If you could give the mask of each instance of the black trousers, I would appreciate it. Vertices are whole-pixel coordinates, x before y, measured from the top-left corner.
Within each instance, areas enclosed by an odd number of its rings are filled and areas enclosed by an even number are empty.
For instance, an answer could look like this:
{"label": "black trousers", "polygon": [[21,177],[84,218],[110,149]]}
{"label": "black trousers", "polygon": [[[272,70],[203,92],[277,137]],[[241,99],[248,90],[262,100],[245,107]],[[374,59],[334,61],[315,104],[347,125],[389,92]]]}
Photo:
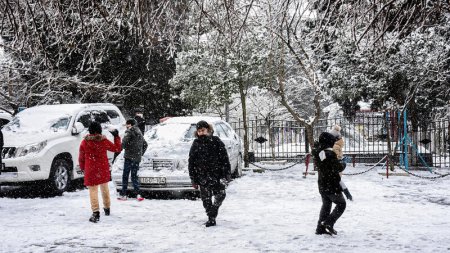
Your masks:
{"label": "black trousers", "polygon": [[[346,208],[346,202],[342,193],[337,193],[339,194],[321,194],[322,202],[318,224],[318,228],[319,228],[322,221],[326,224],[331,226],[332,228],[336,222],[339,218],[344,212]],[[335,203],[336,205],[333,211],[331,213],[332,203]]]}
{"label": "black trousers", "polygon": [[[212,189],[207,187],[201,186],[200,187],[200,192],[202,201],[208,217],[211,218],[216,218],[218,214],[218,210],[224,200],[226,196],[226,194],[225,189]],[[214,198],[214,203],[213,200],[213,196]]]}

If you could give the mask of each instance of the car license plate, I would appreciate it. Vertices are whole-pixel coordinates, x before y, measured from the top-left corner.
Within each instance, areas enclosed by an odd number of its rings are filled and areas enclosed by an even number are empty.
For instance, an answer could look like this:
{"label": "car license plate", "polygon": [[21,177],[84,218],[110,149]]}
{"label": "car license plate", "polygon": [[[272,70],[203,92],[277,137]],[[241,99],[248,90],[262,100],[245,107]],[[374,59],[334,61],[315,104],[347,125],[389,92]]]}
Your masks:
{"label": "car license plate", "polygon": [[166,178],[164,177],[140,177],[139,179],[140,183],[145,184],[166,184]]}

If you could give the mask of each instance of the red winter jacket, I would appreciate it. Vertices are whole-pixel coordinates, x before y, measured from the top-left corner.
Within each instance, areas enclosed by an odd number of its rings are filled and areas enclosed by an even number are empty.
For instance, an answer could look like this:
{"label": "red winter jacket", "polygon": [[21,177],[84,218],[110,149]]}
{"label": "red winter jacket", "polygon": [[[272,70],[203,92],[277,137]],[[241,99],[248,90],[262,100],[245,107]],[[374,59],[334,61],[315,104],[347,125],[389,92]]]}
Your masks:
{"label": "red winter jacket", "polygon": [[84,173],[84,186],[92,186],[101,184],[106,183],[110,181],[109,163],[107,155],[107,151],[116,152],[121,152],[121,141],[120,137],[114,137],[114,144],[110,141],[104,136],[100,134],[90,135],[89,133],[80,144],[79,155],[79,162],[80,168]]}

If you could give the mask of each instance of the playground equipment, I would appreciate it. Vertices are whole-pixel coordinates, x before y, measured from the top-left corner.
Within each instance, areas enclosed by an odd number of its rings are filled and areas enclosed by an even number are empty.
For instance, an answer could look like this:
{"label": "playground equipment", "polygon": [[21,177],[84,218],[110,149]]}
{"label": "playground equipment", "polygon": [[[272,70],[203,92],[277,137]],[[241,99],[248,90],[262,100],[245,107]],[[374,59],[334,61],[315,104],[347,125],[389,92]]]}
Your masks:
{"label": "playground equipment", "polygon": [[419,157],[421,163],[431,172],[432,172],[432,170],[420,153],[417,147],[412,141],[408,134],[407,117],[407,108],[405,107],[402,111],[398,111],[398,119],[399,123],[402,119],[403,116],[403,132],[400,132],[402,128],[398,127],[398,140],[394,150],[394,154],[396,152],[399,147],[401,151],[400,156],[400,166],[404,166],[406,171],[409,171],[409,158],[408,147],[411,146],[416,155]]}

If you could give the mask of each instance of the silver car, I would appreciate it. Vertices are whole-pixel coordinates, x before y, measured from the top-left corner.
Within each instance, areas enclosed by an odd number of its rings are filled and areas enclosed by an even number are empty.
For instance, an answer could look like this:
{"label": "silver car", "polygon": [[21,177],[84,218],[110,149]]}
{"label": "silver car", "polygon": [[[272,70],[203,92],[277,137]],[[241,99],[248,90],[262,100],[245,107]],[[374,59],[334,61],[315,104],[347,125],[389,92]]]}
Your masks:
{"label": "silver car", "polygon": [[[142,191],[165,191],[176,192],[195,191],[191,184],[188,169],[188,158],[190,149],[194,139],[194,134],[196,130],[196,123],[202,119],[213,125],[214,131],[214,135],[218,136],[224,143],[226,147],[230,161],[232,174],[234,178],[242,176],[242,144],[241,140],[228,123],[216,117],[193,117],[176,117],[170,118],[161,123],[154,126],[146,132],[144,136],[149,146],[143,156],[138,174],[140,185]],[[124,162],[123,151],[117,158],[113,165],[112,174],[112,178],[117,190],[120,191],[122,184],[122,175]],[[130,178],[128,185],[129,190],[133,189]]]}

